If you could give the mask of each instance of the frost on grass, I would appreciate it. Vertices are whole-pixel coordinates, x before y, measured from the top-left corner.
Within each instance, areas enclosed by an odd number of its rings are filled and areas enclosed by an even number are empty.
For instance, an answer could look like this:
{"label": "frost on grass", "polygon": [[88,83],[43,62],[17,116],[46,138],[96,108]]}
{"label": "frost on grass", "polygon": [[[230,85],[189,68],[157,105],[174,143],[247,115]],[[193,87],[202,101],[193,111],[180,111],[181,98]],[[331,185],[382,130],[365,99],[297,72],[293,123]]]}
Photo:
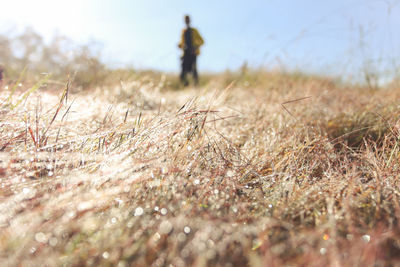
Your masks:
{"label": "frost on grass", "polygon": [[[105,89],[83,93],[69,94],[68,99],[60,92],[44,91],[30,95],[16,108],[11,107],[17,92],[10,101],[7,90],[0,93],[0,260],[3,265],[90,265],[147,266],[232,265],[236,266],[334,264],[345,266],[398,263],[400,250],[399,215],[399,111],[392,99],[400,99],[397,88],[374,92],[338,87],[323,79],[282,79],[275,77],[263,82],[263,86],[225,88],[217,83],[216,90],[206,88],[180,91],[160,90],[154,83],[143,86],[134,81],[118,89]],[[382,109],[382,101],[388,107]]]}

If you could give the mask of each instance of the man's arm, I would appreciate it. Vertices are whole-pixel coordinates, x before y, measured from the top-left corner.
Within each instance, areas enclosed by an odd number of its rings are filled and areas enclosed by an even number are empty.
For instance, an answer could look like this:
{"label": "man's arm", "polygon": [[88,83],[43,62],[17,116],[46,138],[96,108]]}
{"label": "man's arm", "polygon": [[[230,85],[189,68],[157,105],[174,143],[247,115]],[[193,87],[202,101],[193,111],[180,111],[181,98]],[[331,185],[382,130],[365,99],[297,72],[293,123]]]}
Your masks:
{"label": "man's arm", "polygon": [[193,29],[193,42],[195,47],[199,47],[204,44],[204,40],[203,39],[197,30],[198,29]]}
{"label": "man's arm", "polygon": [[179,48],[183,49],[184,47],[185,40],[184,39],[184,34],[185,30],[183,30],[181,35],[181,39],[178,45]]}

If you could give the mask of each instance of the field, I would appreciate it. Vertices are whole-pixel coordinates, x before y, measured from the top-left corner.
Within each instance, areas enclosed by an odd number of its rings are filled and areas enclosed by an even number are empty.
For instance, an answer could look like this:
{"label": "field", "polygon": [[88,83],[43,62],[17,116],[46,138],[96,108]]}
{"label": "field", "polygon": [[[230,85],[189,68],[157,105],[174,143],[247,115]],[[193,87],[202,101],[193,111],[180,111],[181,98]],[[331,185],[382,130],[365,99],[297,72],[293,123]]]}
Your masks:
{"label": "field", "polygon": [[400,266],[400,200],[399,174],[400,152],[399,87],[395,82],[378,89],[348,84],[331,78],[295,73],[250,70],[240,73],[228,73],[206,76],[198,88],[178,88],[173,76],[148,72],[109,81],[103,85],[80,88],[69,82],[56,83],[46,78],[32,78],[28,81],[3,83],[0,93],[0,266],[226,266]]}

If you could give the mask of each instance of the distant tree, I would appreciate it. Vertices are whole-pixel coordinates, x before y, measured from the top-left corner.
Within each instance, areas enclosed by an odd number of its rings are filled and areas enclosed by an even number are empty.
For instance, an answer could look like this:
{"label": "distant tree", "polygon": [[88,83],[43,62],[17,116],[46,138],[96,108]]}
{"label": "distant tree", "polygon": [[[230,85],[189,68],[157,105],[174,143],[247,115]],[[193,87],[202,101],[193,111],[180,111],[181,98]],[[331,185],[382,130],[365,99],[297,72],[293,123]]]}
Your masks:
{"label": "distant tree", "polygon": [[0,64],[3,64],[9,76],[15,79],[22,71],[26,67],[33,73],[38,74],[44,72],[52,74],[53,79],[64,79],[69,75],[77,85],[84,87],[100,84],[105,79],[107,72],[106,66],[101,62],[99,53],[95,51],[96,42],[88,45],[78,45],[63,35],[55,35],[49,43],[44,42],[43,38],[31,28],[27,28],[21,33],[15,36],[10,36],[0,35]]}

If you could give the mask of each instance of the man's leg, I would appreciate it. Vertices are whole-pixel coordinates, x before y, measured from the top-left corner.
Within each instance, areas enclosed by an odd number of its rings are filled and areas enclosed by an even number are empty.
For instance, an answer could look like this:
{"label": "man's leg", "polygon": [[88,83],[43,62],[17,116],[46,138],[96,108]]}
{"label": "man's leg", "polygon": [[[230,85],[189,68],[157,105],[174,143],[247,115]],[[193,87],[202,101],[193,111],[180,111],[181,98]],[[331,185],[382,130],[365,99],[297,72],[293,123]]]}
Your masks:
{"label": "man's leg", "polygon": [[193,77],[195,85],[199,84],[198,83],[198,78],[197,65],[196,61],[197,63],[197,55],[193,55],[192,69]]}
{"label": "man's leg", "polygon": [[180,79],[182,83],[183,83],[185,87],[186,86],[188,85],[188,81],[186,77],[188,71],[187,70],[187,57],[185,54],[182,58],[181,66],[181,70]]}
{"label": "man's leg", "polygon": [[186,76],[186,71],[183,65],[182,66],[180,77],[181,82],[185,85],[183,86],[187,86],[188,84],[188,82]]}

